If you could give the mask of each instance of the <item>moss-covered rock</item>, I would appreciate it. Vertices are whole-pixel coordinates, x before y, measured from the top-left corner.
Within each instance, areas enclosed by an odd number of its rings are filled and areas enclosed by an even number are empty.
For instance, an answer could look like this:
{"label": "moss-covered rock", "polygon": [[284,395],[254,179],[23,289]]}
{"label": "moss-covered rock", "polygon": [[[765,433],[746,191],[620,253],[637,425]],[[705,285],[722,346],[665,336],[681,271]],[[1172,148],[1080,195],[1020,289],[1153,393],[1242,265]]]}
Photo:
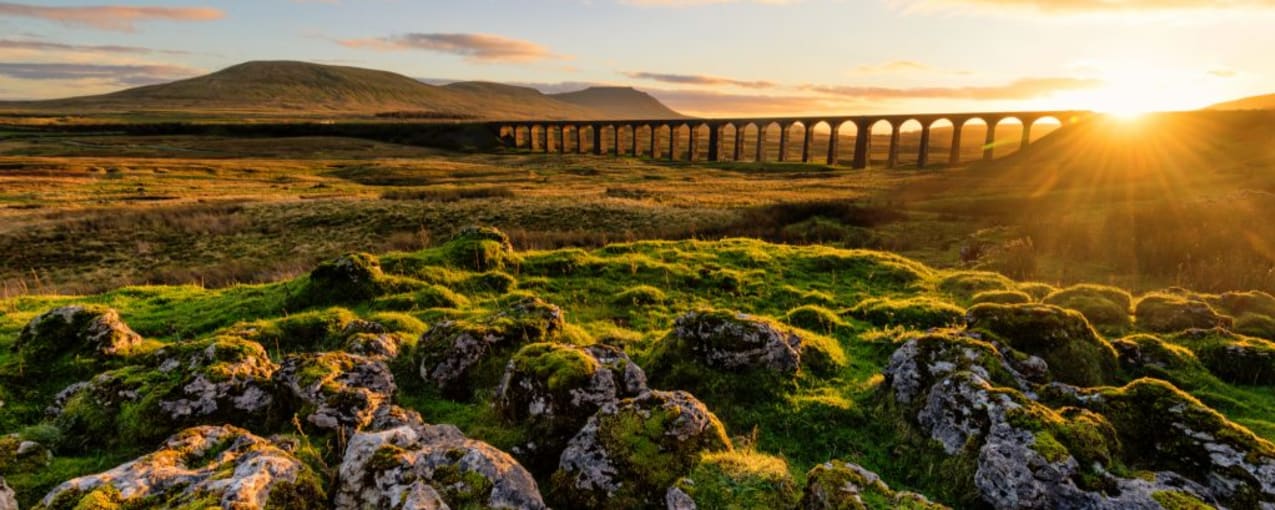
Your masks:
{"label": "moss-covered rock", "polygon": [[12,347],[23,364],[23,369],[31,373],[38,374],[55,367],[55,361],[65,356],[86,356],[103,359],[125,356],[141,344],[142,338],[126,325],[115,310],[98,306],[71,305],[53,309],[34,318],[22,329]]}
{"label": "moss-covered rock", "polygon": [[1144,296],[1138,301],[1135,311],[1137,326],[1148,331],[1163,333],[1169,333],[1199,328],[1206,329],[1217,327],[1231,328],[1233,321],[1231,317],[1219,314],[1206,302],[1193,298],[1164,293],[1156,293]]}
{"label": "moss-covered rock", "polygon": [[704,452],[729,451],[732,445],[721,423],[693,396],[684,392],[651,391],[640,396],[602,407],[572,439],[561,457],[558,471],[553,476],[553,494],[556,505],[571,508],[658,508],[663,506],[668,489],[693,469]]}
{"label": "moss-covered rock", "polygon": [[511,264],[516,264],[519,260],[507,235],[495,228],[476,226],[469,226],[463,228],[442,247],[448,263],[458,267],[481,272],[502,269]]}
{"label": "moss-covered rock", "polygon": [[640,285],[625,289],[615,296],[612,302],[618,305],[627,306],[651,306],[664,304],[668,299],[667,295],[661,290],[655,287],[647,285]]}
{"label": "moss-covered rock", "polygon": [[833,311],[818,305],[804,305],[788,311],[784,318],[784,322],[802,329],[831,335],[835,329],[846,326],[846,322]]}
{"label": "moss-covered rock", "polygon": [[1206,368],[1219,378],[1232,383],[1255,385],[1275,385],[1275,343],[1265,340],[1241,335],[1218,328],[1209,330],[1201,329],[1189,330],[1169,337],[1169,341],[1189,348]]}
{"label": "moss-covered rock", "polygon": [[1249,291],[1247,292],[1227,292],[1218,296],[1216,307],[1229,315],[1237,317],[1246,314],[1255,314],[1275,317],[1275,296],[1262,291]]}
{"label": "moss-covered rock", "polygon": [[1126,372],[1140,377],[1149,376],[1170,379],[1172,372],[1188,370],[1204,369],[1192,351],[1184,347],[1167,342],[1158,337],[1147,334],[1137,334],[1112,341],[1112,346],[1116,349],[1121,366]]}
{"label": "moss-covered rock", "polygon": [[527,343],[553,341],[561,337],[565,329],[562,310],[556,306],[534,297],[520,297],[505,305],[499,312],[477,321],[445,321],[430,328],[417,343],[420,359],[420,375],[452,398],[465,398],[476,388],[494,388],[502,374],[506,362],[516,348]]}
{"label": "moss-covered rock", "polygon": [[966,321],[971,329],[984,331],[1006,341],[1011,348],[1042,358],[1047,363],[1054,378],[1060,381],[1083,386],[1098,386],[1114,381],[1118,366],[1116,353],[1109,343],[1098,335],[1083,316],[1076,312],[1049,305],[1007,305],[983,304],[969,308]]}
{"label": "moss-covered rock", "polygon": [[461,308],[469,306],[470,302],[468,298],[442,285],[433,284],[424,286],[413,292],[380,297],[375,300],[374,304],[376,308],[385,310],[408,311],[424,310],[434,308]]}
{"label": "moss-covered rock", "polygon": [[510,424],[525,426],[532,441],[519,447],[519,453],[536,472],[556,467],[558,457],[568,441],[600,407],[625,398],[635,397],[648,390],[645,376],[642,370],[617,348],[601,345],[584,347],[550,343],[535,343],[523,347],[509,361],[494,401],[497,410]]}
{"label": "moss-covered rock", "polygon": [[1270,316],[1253,313],[1245,313],[1236,319],[1234,325],[1234,330],[1239,333],[1250,336],[1262,338],[1269,340],[1275,340],[1275,318]]}
{"label": "moss-covered rock", "polygon": [[1119,334],[1129,329],[1133,325],[1130,313],[1133,298],[1124,290],[1107,286],[1088,284],[1081,284],[1057,291],[1045,297],[1042,301],[1049,304],[1078,311],[1096,328],[1102,331]]}
{"label": "moss-covered rock", "polygon": [[965,317],[965,309],[938,299],[926,297],[913,297],[900,299],[886,298],[869,298],[859,303],[848,311],[849,315],[881,327],[892,326],[900,326],[916,329],[942,328],[962,324]]}
{"label": "moss-covered rock", "polygon": [[782,458],[751,451],[728,451],[704,453],[694,469],[671,489],[666,499],[683,498],[696,508],[726,508],[744,510],[780,510],[793,508],[798,500],[799,494],[787,464]]}
{"label": "moss-covered rock", "polygon": [[802,510],[889,510],[898,509],[921,510],[940,510],[948,507],[931,502],[922,495],[904,491],[895,491],[882,481],[878,475],[855,464],[835,460],[814,466],[807,475],[807,483],[798,507]]}
{"label": "moss-covered rock", "polygon": [[1024,292],[1031,296],[1034,301],[1040,301],[1050,294],[1059,290],[1052,285],[1039,282],[1024,282],[1017,285],[1017,290]]}
{"label": "moss-covered rock", "polygon": [[334,500],[335,508],[389,508],[400,509],[429,508],[542,510],[546,508],[534,478],[511,457],[486,443],[468,438],[452,425],[425,425],[415,413],[399,413],[395,423],[387,423],[384,429],[357,433],[350,440],[339,468],[339,486]]}
{"label": "moss-covered rock", "polygon": [[986,291],[1007,290],[1016,290],[1017,284],[1012,280],[998,273],[979,271],[959,271],[949,273],[941,278],[937,284],[937,290],[955,299],[959,302],[968,302],[975,294]]}
{"label": "moss-covered rock", "polygon": [[274,383],[284,391],[296,415],[318,428],[341,432],[346,435],[361,429],[370,423],[376,410],[390,402],[396,387],[393,377],[384,362],[342,352],[326,352],[327,353],[289,355],[273,375]]}
{"label": "moss-covered rock", "polygon": [[1031,303],[1036,300],[1028,294],[1018,290],[993,290],[989,291],[985,291],[974,294],[970,300],[972,304],[990,303],[1003,304],[1020,304]]}
{"label": "moss-covered rock", "polygon": [[1208,495],[1232,508],[1257,508],[1275,503],[1275,446],[1236,424],[1164,381],[1144,377],[1121,388],[1096,389],[1084,400],[1086,407],[1103,415],[1115,428],[1122,444],[1126,462],[1131,468],[1152,471],[1171,471],[1207,487]]}
{"label": "moss-covered rock", "polygon": [[305,463],[278,445],[240,428],[227,425],[197,427],[185,430],[167,439],[159,450],[103,473],[75,478],[60,485],[47,494],[36,508],[53,510],[90,508],[95,509],[134,508],[205,508],[210,507],[304,509],[326,500],[320,476]]}
{"label": "moss-covered rock", "polygon": [[239,338],[222,336],[210,339],[172,344],[149,355],[139,364],[101,373],[90,381],[73,385],[60,392],[49,412],[55,416],[54,422],[67,436],[67,446],[75,449],[114,443],[136,444],[158,439],[183,427],[205,424],[231,422],[247,426],[263,423],[269,418],[275,404],[272,375],[277,368],[259,344]]}
{"label": "moss-covered rock", "polygon": [[358,315],[348,309],[339,307],[332,307],[323,309],[306,311],[281,318],[238,323],[224,330],[226,335],[240,337],[266,346],[280,356],[286,353],[303,352],[319,352],[337,348],[348,335],[356,331],[346,329],[359,320]]}

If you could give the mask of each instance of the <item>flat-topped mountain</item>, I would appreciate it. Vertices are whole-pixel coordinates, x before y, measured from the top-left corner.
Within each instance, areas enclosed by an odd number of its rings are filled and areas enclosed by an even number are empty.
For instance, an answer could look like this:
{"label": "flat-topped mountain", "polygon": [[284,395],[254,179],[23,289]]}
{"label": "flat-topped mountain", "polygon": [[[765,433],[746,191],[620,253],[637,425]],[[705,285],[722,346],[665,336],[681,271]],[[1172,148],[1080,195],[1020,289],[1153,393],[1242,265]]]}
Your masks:
{"label": "flat-topped mountain", "polygon": [[525,119],[594,119],[680,116],[646,94],[630,89],[626,92],[585,90],[562,97],[546,95],[534,89],[486,82],[462,82],[443,86],[429,85],[407,76],[380,70],[289,61],[255,61],[237,65],[203,76],[167,83],[139,87],[102,95],[40,101],[0,102],[0,111],[56,113],[155,112],[208,113],[322,114],[347,114],[364,115],[394,113],[432,118]]}

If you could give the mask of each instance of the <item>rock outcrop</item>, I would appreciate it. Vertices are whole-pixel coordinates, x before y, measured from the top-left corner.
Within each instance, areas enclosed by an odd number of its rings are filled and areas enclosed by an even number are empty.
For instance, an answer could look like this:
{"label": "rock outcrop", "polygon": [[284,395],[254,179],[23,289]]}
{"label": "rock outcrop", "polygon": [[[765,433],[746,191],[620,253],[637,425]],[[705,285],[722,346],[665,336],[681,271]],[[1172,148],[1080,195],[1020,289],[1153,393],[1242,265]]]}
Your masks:
{"label": "rock outcrop", "polygon": [[483,380],[473,381],[470,376],[472,372],[488,372],[474,369],[481,364],[496,365],[490,372],[496,372],[504,366],[514,349],[526,343],[550,341],[558,337],[564,327],[562,309],[535,297],[524,297],[511,303],[501,311],[480,321],[443,321],[424,333],[418,343],[418,349],[421,353],[420,374],[428,382],[435,385],[447,395],[459,398],[466,396],[479,384],[496,386],[499,376],[494,376],[492,381]]}
{"label": "rock outcrop", "polygon": [[0,510],[19,510],[18,504],[16,498],[15,492],[7,484],[3,476],[0,476]]}
{"label": "rock outcrop", "polygon": [[834,460],[814,467],[807,475],[808,480],[799,505],[800,510],[866,510],[884,504],[886,508],[904,508],[918,510],[940,510],[948,507],[933,503],[921,495],[904,491],[896,492],[883,482],[878,475],[856,464]]}
{"label": "rock outcrop", "polygon": [[1113,382],[1118,366],[1116,353],[1109,343],[1098,335],[1081,313],[1049,305],[1026,304],[1020,305],[979,304],[969,309],[967,313],[968,328],[989,333],[1004,341],[1013,349],[1039,357],[1047,363],[1053,376],[1061,382],[1083,386],[1096,386]]}
{"label": "rock outcrop", "polygon": [[318,477],[307,465],[274,443],[238,427],[228,426],[199,426],[185,430],[167,439],[159,450],[105,472],[73,479],[59,485],[41,500],[40,507],[51,508],[178,507],[267,508],[296,509],[309,508],[326,499]]}
{"label": "rock outcrop", "polygon": [[1233,324],[1233,318],[1219,313],[1205,301],[1186,296],[1157,293],[1142,297],[1138,302],[1135,309],[1136,323],[1138,327],[1152,332],[1169,333],[1193,329],[1210,329],[1216,327],[1230,328]]}
{"label": "rock outcrop", "polygon": [[732,450],[731,443],[719,421],[702,403],[686,392],[651,391],[638,397],[603,406],[570,441],[560,458],[559,469],[553,476],[554,494],[568,508],[587,508],[649,507],[664,502],[667,492],[679,478],[690,472],[703,452]]}
{"label": "rock outcrop", "polygon": [[143,339],[120,319],[119,313],[112,309],[95,306],[72,305],[53,309],[32,319],[22,330],[12,347],[29,370],[39,372],[48,368],[47,364],[60,356],[69,354],[93,356],[99,358],[112,358],[124,355],[141,343]]}
{"label": "rock outcrop", "polygon": [[351,437],[339,470],[339,488],[335,497],[335,508],[350,510],[368,508],[397,509],[490,508],[538,510],[546,508],[534,479],[513,458],[485,443],[466,438],[458,429],[449,425],[424,425],[413,413],[400,411],[378,416],[376,422],[394,426],[381,430],[360,432]]}
{"label": "rock outcrop", "polygon": [[562,344],[538,343],[525,346],[514,355],[508,364],[494,401],[497,411],[512,424],[526,426],[532,441],[519,447],[520,453],[528,458],[544,460],[532,463],[538,468],[546,464],[551,468],[556,465],[559,454],[569,440],[600,407],[648,391],[645,373],[618,348],[602,345],[579,347]]}
{"label": "rock outcrop", "polygon": [[330,352],[318,354],[289,355],[272,377],[278,386],[288,391],[291,398],[300,403],[300,408],[311,411],[304,417],[307,422],[322,429],[339,430],[347,433],[359,430],[370,423],[376,410],[390,402],[396,387],[392,374],[383,362],[343,352]]}

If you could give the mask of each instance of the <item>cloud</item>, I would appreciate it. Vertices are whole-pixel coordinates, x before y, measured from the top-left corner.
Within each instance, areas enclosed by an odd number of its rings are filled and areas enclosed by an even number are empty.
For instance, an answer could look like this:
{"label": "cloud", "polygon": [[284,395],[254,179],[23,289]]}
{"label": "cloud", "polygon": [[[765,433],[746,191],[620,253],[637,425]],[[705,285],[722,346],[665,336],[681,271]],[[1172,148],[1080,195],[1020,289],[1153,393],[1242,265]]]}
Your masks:
{"label": "cloud", "polygon": [[916,71],[923,71],[932,69],[929,65],[911,60],[896,60],[879,64],[866,64],[855,67],[854,72],[862,74],[877,74]]}
{"label": "cloud", "polygon": [[178,50],[161,50],[135,46],[113,45],[81,45],[43,41],[0,39],[0,49],[9,49],[43,51],[87,52],[125,54],[154,54],[187,55],[191,53]]}
{"label": "cloud", "polygon": [[751,3],[773,5],[783,5],[794,4],[801,0],[620,0],[624,4],[645,7],[686,7],[719,4],[738,3]]}
{"label": "cloud", "polygon": [[767,81],[753,81],[741,80],[705,75],[694,75],[641,72],[625,72],[624,74],[630,78],[686,85],[726,85],[754,89],[767,89],[777,87],[775,83]]}
{"label": "cloud", "polygon": [[896,0],[896,3],[911,8],[924,10],[937,8],[968,7],[996,9],[1016,9],[1034,11],[1045,13],[1100,13],[1178,10],[1208,10],[1258,8],[1275,8],[1275,0]]}
{"label": "cloud", "polygon": [[1237,71],[1230,69],[1215,69],[1208,71],[1208,74],[1215,77],[1224,78],[1231,78],[1235,77],[1238,73]]}
{"label": "cloud", "polygon": [[799,87],[803,90],[832,96],[851,97],[865,99],[932,99],[1021,100],[1038,98],[1062,91],[1090,89],[1102,86],[1104,82],[1094,79],[1058,77],[1043,77],[1039,78],[1023,78],[1004,85],[984,86],[900,88],[880,87],[845,86],[807,84]]}
{"label": "cloud", "polygon": [[105,80],[120,86],[137,86],[165,82],[201,74],[199,70],[182,66],[159,64],[98,64],[76,63],[30,63],[0,63],[0,76],[21,80],[50,81],[79,80]]}
{"label": "cloud", "polygon": [[546,48],[536,43],[489,34],[471,33],[409,33],[389,37],[339,40],[337,42],[347,47],[371,49],[384,51],[421,50],[462,56],[469,60],[479,62],[524,62],[568,58],[563,56],[556,55]]}
{"label": "cloud", "polygon": [[70,7],[50,7],[16,3],[0,2],[0,16],[33,18],[56,22],[73,26],[81,26],[99,29],[130,32],[135,30],[135,22],[155,20],[178,21],[208,21],[222,18],[225,14],[219,9],[199,7],[166,7],[109,5]]}

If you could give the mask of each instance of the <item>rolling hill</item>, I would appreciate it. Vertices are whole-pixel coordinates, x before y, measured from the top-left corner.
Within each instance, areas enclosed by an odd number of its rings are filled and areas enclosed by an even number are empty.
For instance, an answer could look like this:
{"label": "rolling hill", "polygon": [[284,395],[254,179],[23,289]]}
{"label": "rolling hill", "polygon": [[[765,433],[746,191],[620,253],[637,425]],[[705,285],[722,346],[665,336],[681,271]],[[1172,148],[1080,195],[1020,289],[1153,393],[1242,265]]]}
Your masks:
{"label": "rolling hill", "polygon": [[237,65],[206,75],[175,82],[139,87],[102,95],[40,101],[0,102],[0,111],[24,113],[103,113],[168,112],[190,114],[226,114],[369,115],[392,112],[404,112],[432,118],[528,119],[597,119],[666,117],[679,115],[645,94],[632,89],[584,91],[563,97],[548,96],[534,89],[486,82],[464,82],[441,86],[429,85],[407,76],[379,70],[288,61],[255,61]]}
{"label": "rolling hill", "polygon": [[1208,110],[1264,110],[1275,109],[1275,93],[1266,95],[1254,96],[1216,104],[1205,108]]}

